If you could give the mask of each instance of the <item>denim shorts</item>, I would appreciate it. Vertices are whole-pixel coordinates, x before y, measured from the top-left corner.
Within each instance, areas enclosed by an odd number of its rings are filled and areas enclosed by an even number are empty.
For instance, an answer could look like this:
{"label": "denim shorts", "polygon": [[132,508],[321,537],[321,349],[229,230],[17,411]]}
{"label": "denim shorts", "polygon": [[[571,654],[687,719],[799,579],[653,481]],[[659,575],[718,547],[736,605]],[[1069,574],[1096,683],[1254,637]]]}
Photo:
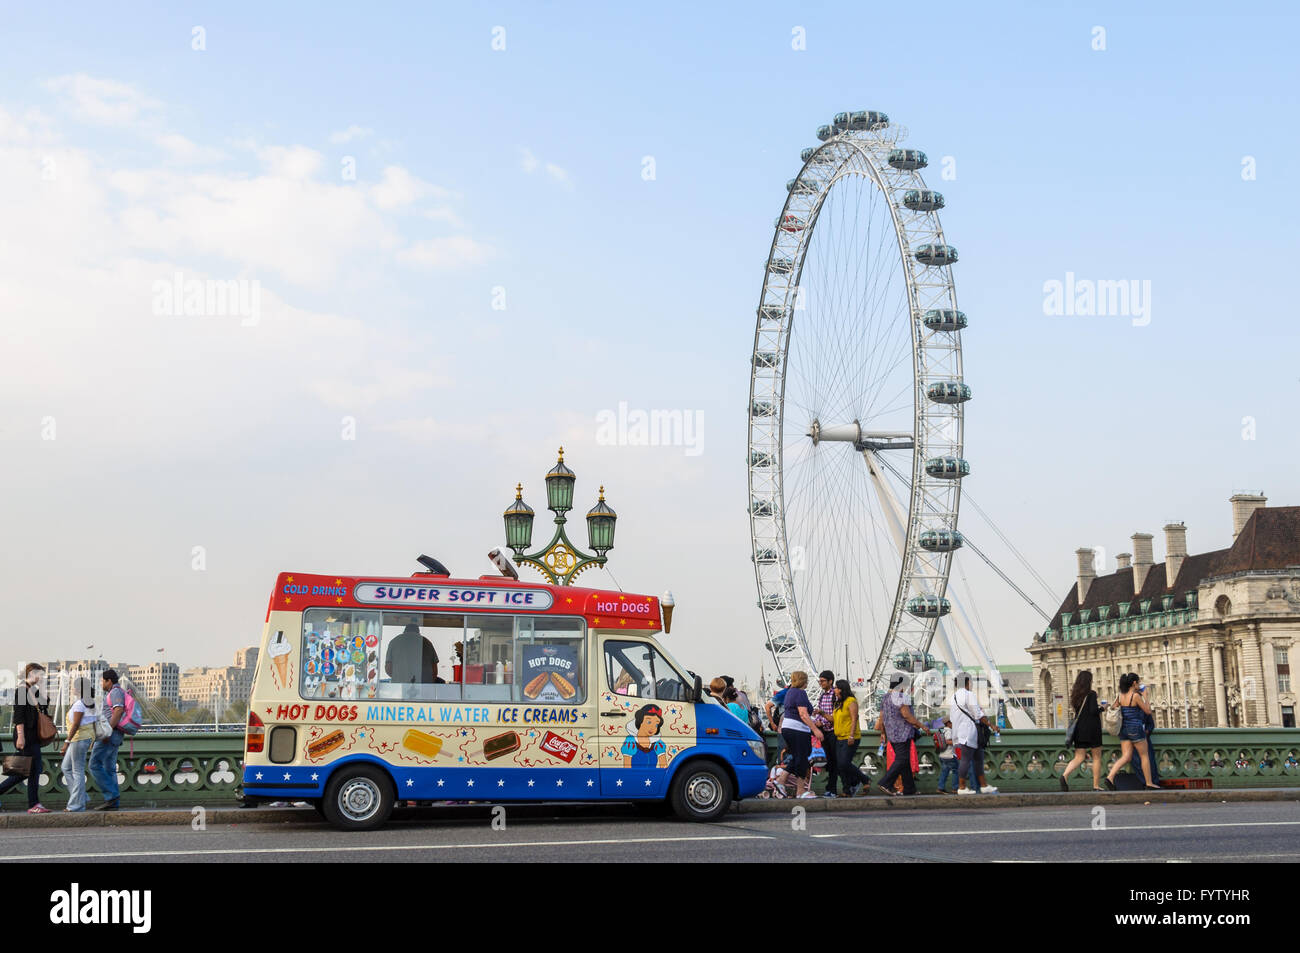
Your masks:
{"label": "denim shorts", "polygon": [[1122,726],[1118,736],[1119,740],[1127,740],[1133,742],[1146,740],[1146,734],[1144,728],[1138,727]]}

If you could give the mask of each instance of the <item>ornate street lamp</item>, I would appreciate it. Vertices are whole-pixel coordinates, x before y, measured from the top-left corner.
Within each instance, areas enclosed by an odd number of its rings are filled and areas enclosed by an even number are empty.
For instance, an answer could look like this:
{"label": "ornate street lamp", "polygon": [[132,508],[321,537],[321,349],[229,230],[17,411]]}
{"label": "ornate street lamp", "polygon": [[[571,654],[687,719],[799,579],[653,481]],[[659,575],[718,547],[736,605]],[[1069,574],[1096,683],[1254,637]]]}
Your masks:
{"label": "ornate street lamp", "polygon": [[517,485],[516,499],[504,513],[507,546],[515,553],[515,563],[530,565],[543,574],[551,584],[566,586],[581,572],[593,566],[602,566],[606,563],[608,550],[612,549],[617,515],[605,501],[603,485],[597,503],[587,514],[589,542],[596,555],[583,552],[568,539],[565,531],[566,513],[571,509],[576,475],[563,461],[563,450],[561,446],[557,463],[548,473],[546,479],[548,509],[554,513],[556,530],[550,542],[540,550],[527,554],[523,551],[530,546],[534,512],[522,499],[522,484]]}

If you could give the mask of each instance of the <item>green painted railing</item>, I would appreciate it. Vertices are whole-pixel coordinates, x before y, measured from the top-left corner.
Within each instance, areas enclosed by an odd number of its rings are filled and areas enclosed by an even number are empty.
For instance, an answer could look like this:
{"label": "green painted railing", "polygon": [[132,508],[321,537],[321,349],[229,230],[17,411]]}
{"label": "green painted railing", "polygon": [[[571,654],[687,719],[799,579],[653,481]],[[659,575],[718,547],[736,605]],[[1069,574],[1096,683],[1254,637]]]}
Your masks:
{"label": "green painted railing", "polygon": [[[244,732],[185,732],[150,735],[142,734],[120,746],[117,763],[122,806],[127,807],[172,807],[235,803],[237,786],[241,783]],[[57,744],[43,751],[41,800],[48,808],[64,807],[67,799],[67,787],[61,768],[62,757]],[[25,785],[4,795],[6,810],[17,810],[19,799],[25,808]],[[103,801],[87,771],[90,808]]]}
{"label": "green painted railing", "polygon": [[[1213,787],[1235,788],[1300,786],[1300,729],[1171,729],[1158,731],[1151,737],[1160,779],[1209,779]],[[985,778],[1001,790],[1011,792],[1060,791],[1058,779],[1074,753],[1063,744],[1064,732],[1058,729],[1003,730],[1000,743],[991,743],[985,751]],[[917,753],[920,766],[918,789],[921,793],[934,793],[940,768],[938,754],[928,736],[917,741]],[[867,764],[874,781],[885,771],[884,758],[877,755],[880,738],[876,732],[864,733],[856,761]],[[1107,735],[1103,739],[1102,764],[1104,774],[1121,755],[1120,741]],[[1091,788],[1091,761],[1085,760],[1070,778],[1071,790]],[[775,764],[780,744],[779,735],[766,735],[770,764]],[[825,787],[824,772],[813,784],[819,791]]]}
{"label": "green painted railing", "polygon": [[[165,807],[235,803],[242,773],[243,732],[189,732],[140,736],[120,748],[118,762],[123,807]],[[1215,788],[1300,786],[1300,729],[1173,729],[1157,731],[1153,739],[1161,779],[1209,778]],[[987,781],[1008,792],[1057,791],[1058,778],[1073,752],[1062,745],[1063,731],[1036,730],[1004,730],[1001,743],[989,745],[984,760]],[[41,798],[49,808],[62,807],[67,801],[57,748],[45,752]],[[930,739],[918,739],[918,756],[921,766],[918,790],[933,794],[939,770],[938,756]],[[859,751],[858,762],[867,761],[874,779],[884,772],[883,759],[877,757],[878,734],[865,733]],[[1103,770],[1107,770],[1120,753],[1119,742],[1106,735],[1103,750]],[[1086,761],[1072,778],[1071,788],[1081,790],[1091,787],[1090,765]],[[23,789],[5,794],[6,809],[15,810],[26,800]],[[779,736],[766,735],[770,764],[778,754]],[[91,807],[101,801],[91,780]],[[824,788],[824,779],[818,778],[816,788]]]}

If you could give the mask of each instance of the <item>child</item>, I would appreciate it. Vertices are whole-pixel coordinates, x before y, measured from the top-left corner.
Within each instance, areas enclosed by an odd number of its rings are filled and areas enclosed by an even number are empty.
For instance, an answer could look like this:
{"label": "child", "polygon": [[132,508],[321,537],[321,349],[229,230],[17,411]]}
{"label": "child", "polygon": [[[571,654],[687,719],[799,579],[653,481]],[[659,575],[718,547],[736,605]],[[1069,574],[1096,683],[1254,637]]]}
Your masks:
{"label": "child", "polygon": [[957,788],[956,784],[950,793],[946,788],[946,782],[949,775],[953,775],[953,780],[957,782],[958,768],[958,761],[952,743],[951,720],[944,719],[941,733],[936,731],[936,740],[941,737],[945,745],[939,755],[940,759],[941,769],[938,781],[938,794],[956,793]]}
{"label": "child", "polygon": [[793,756],[788,754],[785,749],[781,749],[778,764],[771,769],[764,789],[759,798],[787,798],[793,796],[792,783],[788,769],[793,760]]}

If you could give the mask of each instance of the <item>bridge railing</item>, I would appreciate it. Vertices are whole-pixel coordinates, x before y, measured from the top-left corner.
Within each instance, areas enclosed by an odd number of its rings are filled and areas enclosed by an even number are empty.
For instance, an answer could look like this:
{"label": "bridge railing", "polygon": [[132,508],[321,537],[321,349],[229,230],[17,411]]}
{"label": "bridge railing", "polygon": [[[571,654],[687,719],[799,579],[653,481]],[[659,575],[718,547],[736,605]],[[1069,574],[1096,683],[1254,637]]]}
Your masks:
{"label": "bridge railing", "polygon": [[[143,732],[120,748],[117,763],[124,807],[170,807],[235,803],[242,774],[244,731],[210,731]],[[1215,788],[1300,786],[1300,729],[1174,729],[1159,731],[1152,737],[1161,779],[1208,779]],[[1008,792],[1058,791],[1058,778],[1073,752],[1064,746],[1061,730],[1004,730],[1001,744],[991,744],[985,752],[985,777],[991,783]],[[43,751],[42,800],[50,807],[64,806],[67,791],[57,747]],[[940,765],[931,739],[918,739],[918,756],[921,766],[918,788],[923,793],[933,793]],[[884,772],[884,759],[876,756],[879,736],[875,732],[863,734],[858,761],[865,761],[874,780]],[[1106,770],[1120,754],[1119,742],[1107,735],[1103,748],[1103,765]],[[1090,766],[1085,761],[1071,785],[1081,790],[1091,785]],[[780,745],[779,736],[767,734],[768,762],[774,764]],[[815,786],[824,787],[824,777]]]}

